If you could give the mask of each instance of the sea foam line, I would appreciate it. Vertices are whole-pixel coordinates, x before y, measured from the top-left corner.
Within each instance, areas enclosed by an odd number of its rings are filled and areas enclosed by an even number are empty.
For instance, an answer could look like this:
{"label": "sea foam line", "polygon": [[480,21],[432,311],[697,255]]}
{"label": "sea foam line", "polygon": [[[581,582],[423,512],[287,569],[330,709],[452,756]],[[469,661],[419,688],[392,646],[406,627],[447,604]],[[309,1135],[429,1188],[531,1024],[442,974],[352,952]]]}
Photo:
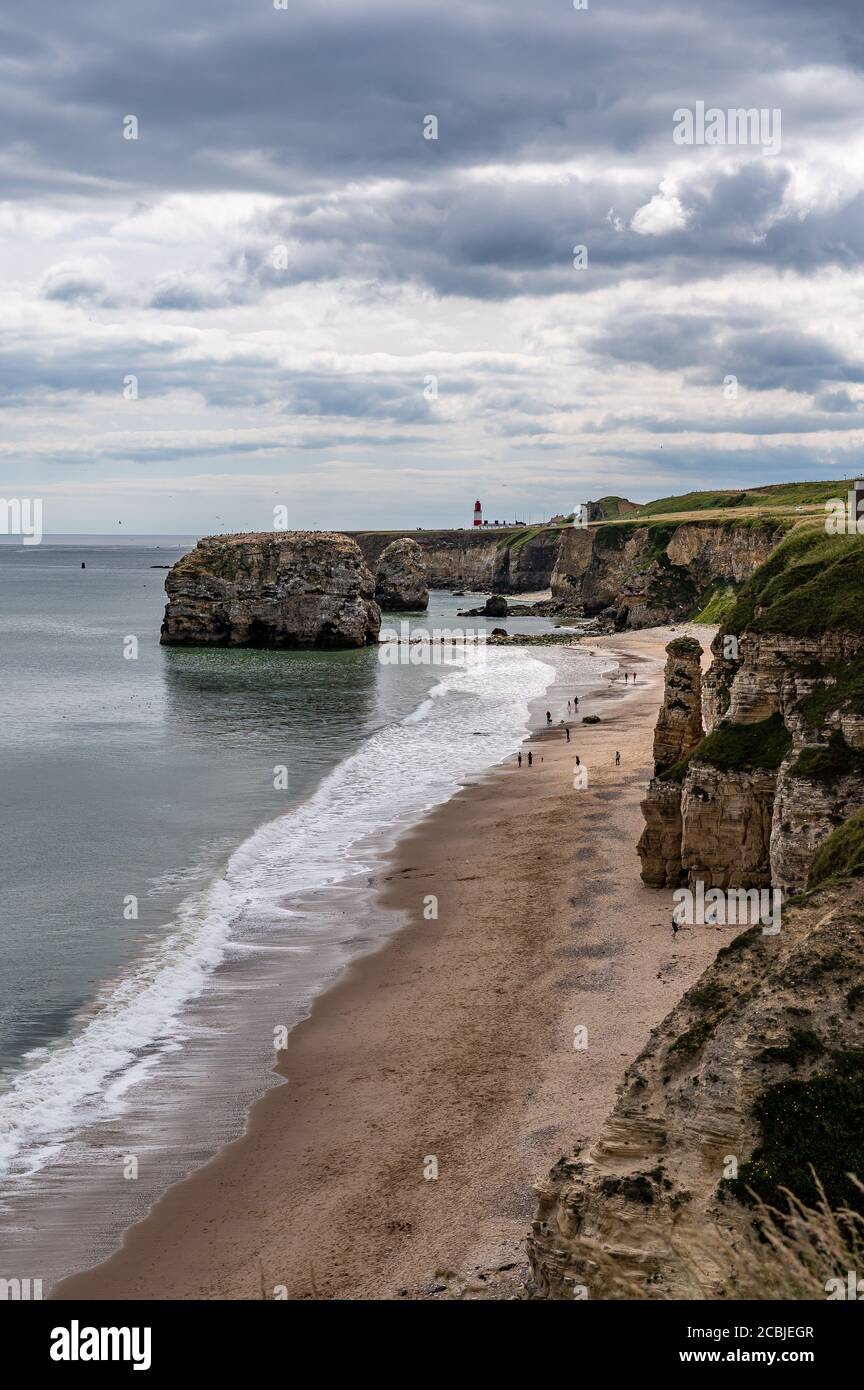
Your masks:
{"label": "sea foam line", "polygon": [[[233,852],[221,877],[180,903],[173,928],[148,955],[100,993],[88,1019],[74,1036],[29,1055],[26,1065],[0,1099],[0,1174],[28,1176],[51,1161],[84,1122],[107,1118],[122,1108],[130,1090],[154,1069],[161,1051],[174,1050],[184,1040],[183,1011],[204,989],[234,938],[265,944],[267,934],[285,920],[287,899],[345,880],[363,868],[351,860],[351,848],[374,832],[398,826],[450,798],[466,778],[480,773],[514,750],[527,727],[527,703],[542,696],[554,677],[554,667],[521,651],[507,649],[485,654],[477,665],[467,662],[445,676],[408,717],[373,734],[355,752],[329,772],[308,801],[259,828]],[[313,912],[302,919],[312,945],[319,926]]]}

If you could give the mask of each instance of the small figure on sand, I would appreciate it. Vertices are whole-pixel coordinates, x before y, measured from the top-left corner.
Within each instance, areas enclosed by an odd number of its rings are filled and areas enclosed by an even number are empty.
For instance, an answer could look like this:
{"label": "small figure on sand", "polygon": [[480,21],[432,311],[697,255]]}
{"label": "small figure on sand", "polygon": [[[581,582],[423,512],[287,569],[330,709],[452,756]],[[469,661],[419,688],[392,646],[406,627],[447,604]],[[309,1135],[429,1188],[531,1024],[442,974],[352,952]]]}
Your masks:
{"label": "small figure on sand", "polygon": [[616,750],[615,759],[615,766],[619,767],[621,763],[621,752]]}
{"label": "small figure on sand", "polygon": [[569,726],[565,726],[566,743],[570,743],[570,733]]}
{"label": "small figure on sand", "polygon": [[571,702],[568,698],[567,704],[568,714],[571,710]]}
{"label": "small figure on sand", "polygon": [[580,756],[576,754],[576,767],[580,766]]}
{"label": "small figure on sand", "polygon": [[634,685],[635,685],[636,679],[636,673],[635,671],[631,673],[632,675],[632,680]]}
{"label": "small figure on sand", "polygon": [[529,750],[527,757],[529,768],[533,762],[533,753]]}
{"label": "small figure on sand", "polygon": [[574,710],[578,707],[579,701],[578,695],[574,696],[573,704]]}
{"label": "small figure on sand", "polygon": [[547,725],[551,725],[552,719],[551,712],[547,710],[546,715],[546,719]]}
{"label": "small figure on sand", "polygon": [[517,756],[518,767],[521,768],[522,764],[522,754],[520,750]]}

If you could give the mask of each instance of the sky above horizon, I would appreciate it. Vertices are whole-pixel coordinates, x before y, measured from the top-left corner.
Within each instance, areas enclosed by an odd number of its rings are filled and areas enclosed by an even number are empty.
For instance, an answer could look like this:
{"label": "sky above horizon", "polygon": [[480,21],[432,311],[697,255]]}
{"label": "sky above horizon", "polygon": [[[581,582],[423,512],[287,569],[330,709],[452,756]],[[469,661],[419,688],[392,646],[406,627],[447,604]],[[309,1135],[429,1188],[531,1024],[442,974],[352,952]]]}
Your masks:
{"label": "sky above horizon", "polygon": [[[693,489],[851,476],[862,470],[864,359],[861,340],[864,233],[864,16],[860,0],[592,1],[581,11],[569,0],[287,2],[220,0],[138,6],[87,0],[65,7],[38,1],[0,15],[0,497],[43,498],[45,532],[192,533],[271,527],[274,507],[286,507],[290,526],[336,528],[469,525],[475,496],[489,519],[542,518],[611,492],[639,501]],[[781,145],[676,143],[676,110],[779,110]]]}

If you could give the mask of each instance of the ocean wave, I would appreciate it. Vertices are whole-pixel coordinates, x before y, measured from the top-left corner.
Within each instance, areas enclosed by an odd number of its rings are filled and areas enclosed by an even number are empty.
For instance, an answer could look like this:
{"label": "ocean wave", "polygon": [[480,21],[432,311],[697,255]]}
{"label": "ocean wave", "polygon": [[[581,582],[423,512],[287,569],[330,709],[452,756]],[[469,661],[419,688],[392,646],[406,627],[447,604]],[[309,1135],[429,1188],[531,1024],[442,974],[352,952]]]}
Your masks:
{"label": "ocean wave", "polygon": [[256,830],[232,853],[223,873],[205,888],[184,900],[152,951],[103,989],[73,1035],[47,1049],[34,1049],[0,1100],[0,1175],[30,1175],[50,1162],[83,1124],[119,1113],[132,1090],[156,1068],[163,1053],[177,1049],[188,1035],[183,1012],[203,991],[232,946],[266,945],[290,920],[314,949],[315,935],[328,929],[328,920],[308,908],[310,894],[368,871],[357,851],[373,832],[397,831],[452,795],[465,782],[515,750],[528,724],[528,703],[544,694],[555,675],[554,667],[522,651],[501,648],[448,672],[408,716],[373,733],[355,752],[335,767],[305,802]]}

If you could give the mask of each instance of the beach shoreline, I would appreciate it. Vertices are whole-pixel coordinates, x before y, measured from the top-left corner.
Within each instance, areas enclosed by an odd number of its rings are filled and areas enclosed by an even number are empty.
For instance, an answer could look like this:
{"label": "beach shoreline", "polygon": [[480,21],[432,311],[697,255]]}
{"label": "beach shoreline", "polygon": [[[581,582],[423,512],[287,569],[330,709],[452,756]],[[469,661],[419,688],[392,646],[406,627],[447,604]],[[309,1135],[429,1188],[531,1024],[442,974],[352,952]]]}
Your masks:
{"label": "beach shoreline", "polygon": [[[662,692],[664,646],[671,637],[692,629],[706,648],[713,630],[679,627],[594,638],[583,645],[638,672],[636,685],[604,682],[582,696],[568,745],[560,723],[571,695],[558,678],[542,701],[554,714],[547,730],[544,710],[532,710],[532,768],[509,759],[468,785],[398,841],[380,881],[381,910],[401,912],[408,924],[351,965],[290,1034],[277,1071],[288,1083],[273,1087],[251,1106],[246,1133],[160,1199],[107,1262],[59,1283],[52,1296],[64,1299],[514,1297],[525,1264],[524,1243],[533,1212],[532,1184],[575,1145],[591,1142],[610,1107],[625,1065],[726,939],[719,929],[700,928],[674,944],[668,925],[668,898],[641,885],[635,848],[642,821],[638,806],[651,772],[651,739]],[[589,769],[589,786],[573,787],[576,754]],[[588,1050],[574,1049],[575,1028],[587,1028]],[[597,713],[601,723],[583,726],[582,715]]]}

